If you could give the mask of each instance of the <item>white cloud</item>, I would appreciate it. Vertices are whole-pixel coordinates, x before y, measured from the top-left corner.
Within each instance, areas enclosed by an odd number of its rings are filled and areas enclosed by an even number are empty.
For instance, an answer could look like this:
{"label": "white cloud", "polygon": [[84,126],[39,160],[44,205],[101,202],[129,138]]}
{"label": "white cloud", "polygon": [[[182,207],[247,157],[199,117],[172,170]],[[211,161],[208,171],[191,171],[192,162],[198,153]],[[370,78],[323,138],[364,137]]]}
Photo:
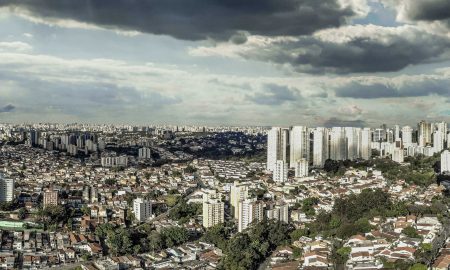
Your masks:
{"label": "white cloud", "polygon": [[19,52],[23,53],[32,51],[33,49],[33,47],[29,44],[24,42],[18,41],[14,41],[12,42],[0,42],[0,52]]}

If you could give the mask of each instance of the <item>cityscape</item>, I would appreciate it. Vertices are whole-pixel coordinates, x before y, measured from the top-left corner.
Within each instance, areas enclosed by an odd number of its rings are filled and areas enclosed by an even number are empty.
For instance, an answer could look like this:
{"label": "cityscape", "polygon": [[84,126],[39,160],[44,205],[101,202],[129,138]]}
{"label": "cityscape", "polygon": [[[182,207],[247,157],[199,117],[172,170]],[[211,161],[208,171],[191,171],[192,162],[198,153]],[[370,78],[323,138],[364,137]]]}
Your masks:
{"label": "cityscape", "polygon": [[2,268],[40,269],[56,267],[94,269],[390,269],[428,268],[447,269],[450,256],[450,195],[450,133],[445,122],[432,123],[421,120],[416,126],[381,126],[376,128],[334,127],[271,127],[146,126],[74,124],[0,124],[0,197],[2,238],[0,258]]}
{"label": "cityscape", "polygon": [[0,0],[0,270],[18,269],[33,270],[433,270],[450,270],[450,33],[450,0]]}

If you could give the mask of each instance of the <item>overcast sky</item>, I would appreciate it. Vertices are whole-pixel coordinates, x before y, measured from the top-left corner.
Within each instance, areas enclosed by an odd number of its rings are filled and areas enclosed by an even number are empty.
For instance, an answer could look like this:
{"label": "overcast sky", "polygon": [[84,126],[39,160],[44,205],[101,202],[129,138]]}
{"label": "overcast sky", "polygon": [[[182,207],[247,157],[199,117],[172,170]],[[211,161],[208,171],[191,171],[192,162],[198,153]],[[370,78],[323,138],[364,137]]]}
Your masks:
{"label": "overcast sky", "polygon": [[94,123],[240,125],[378,126],[382,124],[413,124],[422,119],[450,121],[450,0],[182,0],[21,0],[0,0],[0,122],[79,122]]}

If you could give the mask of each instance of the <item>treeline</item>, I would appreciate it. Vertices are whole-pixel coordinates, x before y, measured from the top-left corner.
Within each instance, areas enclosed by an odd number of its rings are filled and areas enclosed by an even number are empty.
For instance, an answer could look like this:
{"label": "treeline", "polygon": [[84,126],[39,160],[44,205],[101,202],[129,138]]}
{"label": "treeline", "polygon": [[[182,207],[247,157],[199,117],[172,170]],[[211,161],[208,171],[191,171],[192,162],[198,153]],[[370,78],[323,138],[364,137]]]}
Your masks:
{"label": "treeline", "polygon": [[114,256],[123,255],[136,254],[146,252],[155,252],[182,244],[190,240],[190,235],[186,228],[175,226],[164,228],[159,231],[149,228],[145,228],[141,231],[132,229],[128,229],[121,227],[117,227],[109,223],[99,225],[94,232],[101,240],[103,245],[106,249],[105,252]]}
{"label": "treeline", "polygon": [[293,230],[286,224],[281,222],[265,220],[255,224],[245,231],[231,236],[231,229],[223,225],[219,225],[211,228],[206,232],[202,238],[203,241],[214,244],[221,249],[224,253],[218,268],[226,270],[231,269],[256,269],[278,246],[289,243],[289,233]]}
{"label": "treeline", "polygon": [[448,203],[445,198],[435,198],[430,206],[417,205],[412,202],[393,202],[388,194],[380,189],[374,190],[366,189],[359,194],[355,194],[345,197],[336,199],[332,211],[328,213],[324,212],[318,213],[314,222],[308,224],[307,228],[294,231],[291,235],[293,239],[297,239],[302,236],[314,236],[318,234],[327,237],[336,237],[342,239],[346,239],[355,234],[370,232],[373,228],[368,221],[374,217],[380,217],[383,219],[390,217],[404,216],[410,214],[420,216],[429,214],[438,216],[440,219],[447,211]]}
{"label": "treeline", "polygon": [[183,198],[180,203],[172,209],[170,210],[169,214],[169,218],[173,220],[179,221],[182,224],[187,223],[190,219],[202,214],[202,204],[198,203],[187,203]]}
{"label": "treeline", "polygon": [[408,157],[404,160],[410,164],[404,166],[397,163],[388,158],[378,158],[367,160],[361,160],[353,161],[347,160],[343,161],[325,160],[324,169],[330,176],[342,176],[348,168],[352,167],[352,168],[364,170],[368,167],[371,167],[382,172],[383,176],[390,180],[397,180],[404,179],[407,183],[425,187],[436,182],[436,174],[440,169],[440,158],[439,153],[431,157],[426,157],[422,155],[414,157]]}

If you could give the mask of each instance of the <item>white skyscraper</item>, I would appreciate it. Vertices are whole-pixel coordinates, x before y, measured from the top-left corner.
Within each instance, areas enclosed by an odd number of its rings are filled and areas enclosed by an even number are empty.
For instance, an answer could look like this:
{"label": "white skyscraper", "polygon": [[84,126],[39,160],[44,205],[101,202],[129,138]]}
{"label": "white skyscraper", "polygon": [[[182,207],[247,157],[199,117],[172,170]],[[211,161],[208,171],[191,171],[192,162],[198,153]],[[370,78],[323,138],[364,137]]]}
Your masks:
{"label": "white skyscraper", "polygon": [[235,219],[238,219],[239,211],[239,202],[244,200],[248,198],[248,187],[247,185],[243,185],[236,181],[232,187],[231,185],[230,194],[230,204],[234,209],[234,215],[233,215]]}
{"label": "white skyscraper", "polygon": [[14,198],[14,180],[10,178],[6,178],[6,176],[1,173],[0,174],[0,202],[11,202]]}
{"label": "white skyscraper", "polygon": [[282,160],[278,160],[276,163],[275,169],[273,172],[273,181],[278,182],[286,182],[288,179],[288,168],[287,163]]}
{"label": "white skyscraper", "polygon": [[412,144],[412,137],[413,129],[409,126],[405,126],[403,127],[402,128],[402,142],[404,147],[406,148]]}
{"label": "white skyscraper", "polygon": [[313,165],[317,167],[323,167],[324,163],[328,159],[329,155],[328,147],[329,143],[328,129],[321,127],[319,127],[313,130]]}
{"label": "white skyscraper", "polygon": [[349,127],[345,127],[345,134],[347,145],[347,155],[346,159],[353,160],[357,159],[359,156],[358,147],[360,128]]}
{"label": "white skyscraper", "polygon": [[418,142],[419,146],[423,146],[424,147],[431,143],[432,137],[432,130],[433,126],[432,124],[422,120],[418,125]]}
{"label": "white skyscraper", "polygon": [[450,172],[450,151],[446,150],[441,153],[441,173],[448,172]]}
{"label": "white skyscraper", "polygon": [[152,214],[152,206],[151,201],[140,198],[138,198],[133,200],[133,211],[135,216],[138,221],[142,222],[148,219]]}
{"label": "white skyscraper", "polygon": [[404,161],[404,150],[401,148],[394,148],[392,155],[392,160],[398,163],[403,163]]}
{"label": "white skyscraper", "polygon": [[400,127],[399,125],[395,125],[394,130],[394,141],[397,141],[401,139],[400,136]]}
{"label": "white skyscraper", "polygon": [[248,200],[240,201],[239,206],[238,231],[241,232],[247,228],[251,223],[255,222],[259,222],[263,220],[264,210],[264,205],[262,202],[258,201],[255,199],[246,199]]}
{"label": "white skyscraper", "polygon": [[310,136],[308,128],[304,126],[294,126],[290,132],[289,142],[290,144],[290,168],[294,168],[294,164],[300,159],[304,159],[309,160],[310,147],[309,136]]}
{"label": "white skyscraper", "polygon": [[275,169],[276,164],[277,160],[282,160],[287,163],[287,148],[289,141],[289,130],[277,127],[273,127],[268,133],[267,148],[267,170],[272,171]]}
{"label": "white skyscraper", "polygon": [[330,159],[335,160],[345,160],[347,157],[347,146],[345,133],[345,129],[341,127],[333,127],[330,134]]}
{"label": "white skyscraper", "polygon": [[[439,122],[434,124],[435,130],[435,132],[437,132],[441,134],[443,141],[443,149],[445,145],[444,145],[448,140],[447,134],[448,130],[448,127],[446,122]],[[434,146],[434,143],[433,144]]]}
{"label": "white skyscraper", "polygon": [[444,148],[444,142],[445,134],[437,130],[433,133],[433,144],[434,152],[438,153],[442,151]]}
{"label": "white skyscraper", "polygon": [[365,160],[366,160],[370,159],[371,155],[371,142],[372,144],[371,137],[371,132],[370,128],[365,128],[361,131],[359,139],[360,141],[359,145],[360,157]]}
{"label": "white skyscraper", "polygon": [[203,222],[203,227],[208,228],[220,224],[224,222],[224,204],[219,197],[215,191],[211,191],[208,193],[204,193],[203,196],[202,214]]}
{"label": "white skyscraper", "polygon": [[301,159],[296,162],[295,162],[294,166],[295,172],[295,177],[304,177],[308,176],[308,168],[309,170],[308,161],[305,159]]}

